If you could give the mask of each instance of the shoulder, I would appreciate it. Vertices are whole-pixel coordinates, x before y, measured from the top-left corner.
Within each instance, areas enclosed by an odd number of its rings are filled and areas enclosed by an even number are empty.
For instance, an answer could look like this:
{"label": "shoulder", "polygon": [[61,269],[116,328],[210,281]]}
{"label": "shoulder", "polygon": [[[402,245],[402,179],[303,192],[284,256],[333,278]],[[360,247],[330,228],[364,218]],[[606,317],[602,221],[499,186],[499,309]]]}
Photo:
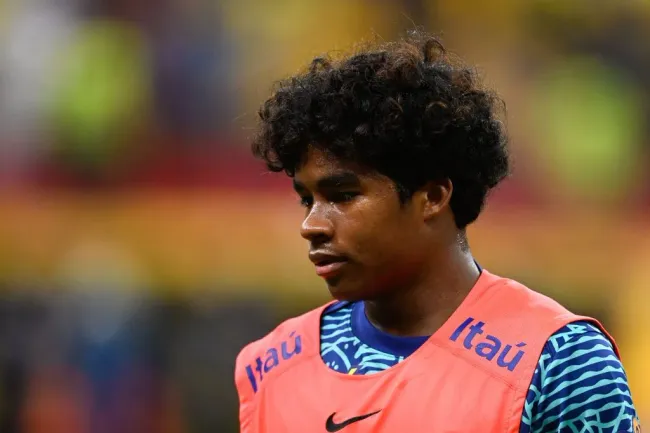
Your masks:
{"label": "shoulder", "polygon": [[246,345],[238,354],[235,367],[235,382],[241,398],[247,394],[254,395],[258,391],[263,382],[268,383],[270,378],[289,366],[306,358],[306,353],[319,353],[313,346],[317,348],[319,337],[319,318],[327,305],[308,312],[300,316],[289,319],[283,322],[262,338]]}
{"label": "shoulder", "polygon": [[[258,357],[272,347],[290,339],[294,339],[300,337],[301,342],[304,342],[305,338],[310,338],[318,337],[318,325],[320,318],[324,311],[330,311],[331,304],[327,304],[296,317],[285,320],[263,337],[246,345],[239,353],[237,359],[237,364],[245,363]],[[309,328],[314,324],[317,324],[313,329]],[[315,335],[304,335],[307,334],[317,334]]]}
{"label": "shoulder", "polygon": [[[485,304],[491,311],[486,313],[510,327],[515,322],[523,335],[527,338],[535,337],[537,355],[544,349],[545,355],[552,353],[557,353],[560,348],[571,347],[575,349],[590,342],[594,344],[607,344],[610,351],[617,354],[618,350],[613,339],[596,319],[574,313],[554,299],[534,290],[515,280],[493,276],[495,282],[483,292],[487,302],[481,302],[481,309]],[[571,346],[576,342],[580,344],[575,347]],[[565,352],[556,355],[562,356]]]}
{"label": "shoulder", "polygon": [[480,306],[495,311],[500,315],[504,315],[522,322],[538,322],[542,320],[550,323],[563,324],[578,320],[574,314],[554,299],[530,288],[518,281],[502,277],[484,271],[481,277]]}
{"label": "shoulder", "polygon": [[541,355],[530,386],[522,419],[522,431],[530,432],[576,430],[581,431],[586,428],[597,428],[603,431],[632,431],[632,425],[636,415],[624,369],[616,353],[614,345],[607,334],[597,324],[586,321],[571,322],[561,328],[549,338]]}
{"label": "shoulder", "polygon": [[590,388],[602,383],[602,380],[615,376],[625,382],[625,375],[620,361],[616,353],[613,343],[601,328],[595,324],[585,321],[577,321],[566,325],[553,334],[547,342],[539,361],[541,379],[546,387],[553,386],[562,386],[566,388],[570,385]]}
{"label": "shoulder", "polygon": [[592,320],[574,314],[555,300],[531,289],[521,283],[514,280],[483,272],[478,284],[472,291],[461,306],[462,315],[458,319],[467,318],[452,334],[452,341],[472,323],[485,328],[476,330],[480,335],[487,331],[490,336],[498,339],[499,343],[506,342],[513,347],[517,344],[525,354],[520,360],[516,377],[498,369],[503,374],[508,375],[508,381],[514,381],[516,386],[525,391],[540,355],[551,336],[566,324],[580,320]]}
{"label": "shoulder", "polygon": [[[557,359],[565,358],[571,352],[581,350],[586,352],[584,354],[590,357],[598,356],[602,354],[599,350],[605,350],[608,355],[615,355],[613,343],[600,327],[594,323],[587,321],[576,321],[566,325],[554,333],[549,339],[545,348],[549,355]],[[573,362],[580,362],[579,358],[573,358]]]}

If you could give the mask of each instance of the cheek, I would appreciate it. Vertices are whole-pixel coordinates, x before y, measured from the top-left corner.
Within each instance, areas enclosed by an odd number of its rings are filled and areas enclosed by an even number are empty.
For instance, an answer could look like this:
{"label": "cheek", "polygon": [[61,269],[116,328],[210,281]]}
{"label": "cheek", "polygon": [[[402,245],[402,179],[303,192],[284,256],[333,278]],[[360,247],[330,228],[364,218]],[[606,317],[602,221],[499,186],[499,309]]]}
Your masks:
{"label": "cheek", "polygon": [[409,247],[410,232],[413,227],[413,222],[405,211],[391,203],[387,204],[368,201],[359,204],[351,213],[345,216],[346,224],[345,234],[351,244],[350,245],[357,253],[370,259],[374,262],[382,262],[392,260],[392,256],[403,253]]}

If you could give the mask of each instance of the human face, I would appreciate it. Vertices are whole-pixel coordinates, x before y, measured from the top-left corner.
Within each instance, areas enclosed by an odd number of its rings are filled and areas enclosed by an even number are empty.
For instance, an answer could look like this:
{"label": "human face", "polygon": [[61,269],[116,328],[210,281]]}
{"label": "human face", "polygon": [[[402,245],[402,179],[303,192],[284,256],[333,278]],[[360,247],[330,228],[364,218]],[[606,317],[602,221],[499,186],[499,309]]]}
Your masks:
{"label": "human face", "polygon": [[419,206],[412,199],[404,204],[400,203],[394,182],[384,176],[341,161],[317,149],[311,149],[308,153],[305,162],[297,171],[294,178],[294,187],[306,211],[300,234],[310,243],[309,257],[316,267],[316,273],[324,278],[333,297],[340,300],[370,300],[407,284],[415,278],[423,265],[424,224]]}

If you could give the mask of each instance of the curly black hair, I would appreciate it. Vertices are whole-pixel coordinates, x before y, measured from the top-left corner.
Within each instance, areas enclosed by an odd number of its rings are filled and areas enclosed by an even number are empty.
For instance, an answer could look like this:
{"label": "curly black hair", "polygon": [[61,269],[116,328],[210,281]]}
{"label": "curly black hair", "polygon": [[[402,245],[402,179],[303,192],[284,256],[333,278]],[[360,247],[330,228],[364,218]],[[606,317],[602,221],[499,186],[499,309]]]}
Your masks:
{"label": "curly black hair", "polygon": [[395,182],[402,204],[428,181],[449,179],[454,187],[450,203],[457,227],[462,230],[479,216],[489,191],[509,174],[509,162],[506,131],[499,117],[504,102],[492,91],[484,87],[475,68],[469,67],[446,50],[439,39],[416,30],[399,41],[367,46],[351,55],[316,57],[306,71],[279,82],[274,93],[259,109],[259,128],[252,144],[253,154],[263,160],[271,171],[283,172],[292,177],[303,162],[309,146],[323,150],[342,160],[353,162],[387,176]]}

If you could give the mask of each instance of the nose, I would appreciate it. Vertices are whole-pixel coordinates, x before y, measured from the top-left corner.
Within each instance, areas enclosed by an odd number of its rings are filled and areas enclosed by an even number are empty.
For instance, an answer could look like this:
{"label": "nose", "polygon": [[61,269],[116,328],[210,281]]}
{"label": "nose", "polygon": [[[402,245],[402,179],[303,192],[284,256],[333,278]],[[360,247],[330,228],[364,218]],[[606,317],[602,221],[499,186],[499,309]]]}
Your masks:
{"label": "nose", "polygon": [[329,240],[333,237],[334,231],[334,227],[331,219],[327,217],[326,212],[316,203],[311,209],[303,221],[300,232],[302,237],[312,243],[317,243]]}

